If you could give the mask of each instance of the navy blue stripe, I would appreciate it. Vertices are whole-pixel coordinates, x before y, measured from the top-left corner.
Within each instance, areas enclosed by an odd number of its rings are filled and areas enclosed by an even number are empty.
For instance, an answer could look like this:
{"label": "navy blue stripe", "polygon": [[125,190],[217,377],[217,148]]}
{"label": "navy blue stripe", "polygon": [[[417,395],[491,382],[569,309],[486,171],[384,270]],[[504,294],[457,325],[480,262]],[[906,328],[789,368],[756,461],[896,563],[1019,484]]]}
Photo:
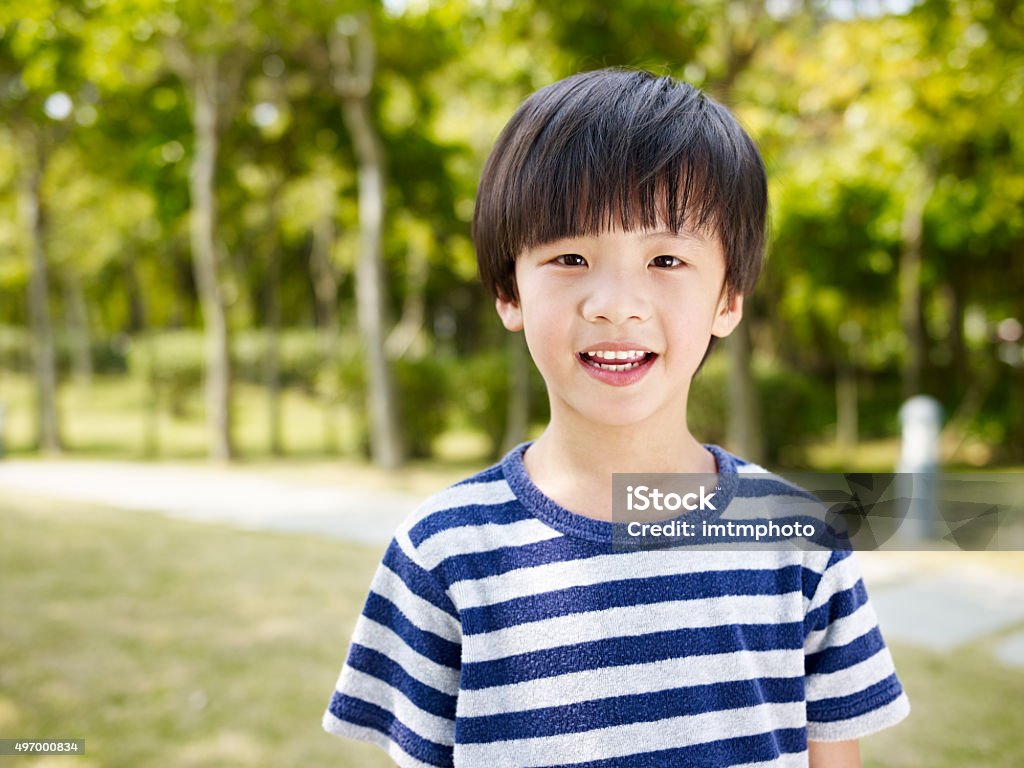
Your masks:
{"label": "navy blue stripe", "polygon": [[502,503],[488,504],[473,503],[462,506],[448,508],[429,515],[412,527],[409,533],[410,540],[418,547],[432,536],[452,528],[483,525],[495,523],[507,524],[533,518],[518,500],[513,499]]}
{"label": "navy blue stripe", "polygon": [[351,668],[383,681],[403,694],[422,710],[443,718],[454,719],[456,708],[456,697],[438,690],[410,676],[401,665],[379,652],[353,642],[346,663]]}
{"label": "navy blue stripe", "polygon": [[487,606],[463,609],[461,616],[463,632],[466,636],[493,631],[530,622],[561,616],[626,606],[645,605],[672,601],[744,595],[778,595],[780,613],[787,594],[801,595],[801,566],[794,565],[772,570],[744,570],[708,571],[602,582],[591,585],[577,586],[517,598]]}
{"label": "navy blue stripe", "polygon": [[452,747],[435,743],[422,737],[410,729],[391,713],[373,704],[336,692],[331,700],[330,711],[337,718],[355,725],[370,728],[383,734],[413,757],[422,762],[442,768],[454,765]]}
{"label": "navy blue stripe", "polygon": [[492,482],[505,479],[502,464],[498,463],[491,466],[470,477],[456,483],[451,487],[457,487]]}
{"label": "navy blue stripe", "polygon": [[802,591],[805,598],[811,601],[822,578],[822,574],[805,567],[802,570]]}
{"label": "navy blue stripe", "polygon": [[668,659],[751,650],[755,651],[803,648],[802,621],[782,624],[742,624],[658,632],[637,636],[615,637],[530,652],[488,661],[465,663],[462,670],[461,689],[474,690],[593,669],[654,662]]}
{"label": "navy blue stripe", "polygon": [[885,679],[859,692],[850,695],[819,700],[807,704],[808,720],[818,722],[831,722],[853,718],[867,713],[882,707],[897,699],[902,692],[902,687],[894,673]]}
{"label": "navy blue stripe", "polygon": [[725,739],[677,748],[644,752],[636,754],[562,766],[549,766],[549,768],[663,768],[667,766],[698,766],[702,768],[728,768],[739,764],[775,760],[785,754],[797,754],[805,752],[807,748],[806,730],[801,728],[792,728],[755,735]]}
{"label": "navy blue stripe", "polygon": [[866,660],[885,648],[879,629],[875,627],[846,645],[827,648],[816,653],[808,655],[805,659],[805,674],[827,674],[841,670]]}
{"label": "navy blue stripe", "polygon": [[849,552],[836,550],[830,553],[830,557],[825,567],[821,573],[805,567],[803,576],[804,582],[804,596],[811,600],[816,592],[819,584],[825,573],[837,563],[849,556]]}
{"label": "navy blue stripe", "polygon": [[830,557],[825,569],[826,573],[830,569],[836,566],[841,562],[849,557],[851,553],[849,550],[836,550],[830,553]]}
{"label": "navy blue stripe", "polygon": [[479,579],[503,574],[514,570],[559,562],[582,560],[613,553],[611,537],[605,542],[597,542],[565,536],[555,538],[519,546],[511,546],[485,552],[456,555],[443,560],[434,571],[442,580],[451,585],[462,581]]}
{"label": "navy blue stripe", "polygon": [[416,651],[439,664],[458,669],[461,655],[461,645],[450,641],[432,632],[419,628],[409,620],[395,604],[375,592],[371,592],[368,596],[363,612],[364,616],[392,630],[401,637],[404,642]]}
{"label": "navy blue stripe", "polygon": [[678,688],[633,695],[618,696],[545,708],[475,717],[459,718],[455,737],[458,743],[484,743],[518,739],[528,734],[530,738],[545,737],[637,723],[653,722],[672,718],[767,704],[801,702],[804,695],[803,677],[737,681]]}
{"label": "navy blue stripe", "polygon": [[833,594],[827,602],[808,613],[805,618],[805,630],[808,632],[825,629],[836,621],[852,614],[868,601],[866,590],[862,582],[858,580],[856,584],[848,589]]}
{"label": "navy blue stripe", "polygon": [[383,558],[383,564],[399,576],[403,582],[412,592],[446,613],[457,619],[458,612],[444,588],[443,589],[435,576],[421,567],[407,556],[396,541],[392,540]]}

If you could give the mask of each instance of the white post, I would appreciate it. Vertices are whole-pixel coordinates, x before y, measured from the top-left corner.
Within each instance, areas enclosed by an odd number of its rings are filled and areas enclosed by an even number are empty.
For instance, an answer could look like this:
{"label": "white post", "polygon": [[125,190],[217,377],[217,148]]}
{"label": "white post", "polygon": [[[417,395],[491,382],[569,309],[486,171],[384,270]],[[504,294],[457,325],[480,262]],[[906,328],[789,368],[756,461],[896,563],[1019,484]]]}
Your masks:
{"label": "white post", "polygon": [[936,537],[938,530],[938,515],[936,496],[939,466],[939,437],[942,419],[941,405],[933,397],[918,395],[907,400],[900,409],[899,416],[902,428],[901,452],[897,470],[901,475],[901,495],[911,499],[906,520],[900,529],[901,537],[910,542],[917,542],[929,537]]}

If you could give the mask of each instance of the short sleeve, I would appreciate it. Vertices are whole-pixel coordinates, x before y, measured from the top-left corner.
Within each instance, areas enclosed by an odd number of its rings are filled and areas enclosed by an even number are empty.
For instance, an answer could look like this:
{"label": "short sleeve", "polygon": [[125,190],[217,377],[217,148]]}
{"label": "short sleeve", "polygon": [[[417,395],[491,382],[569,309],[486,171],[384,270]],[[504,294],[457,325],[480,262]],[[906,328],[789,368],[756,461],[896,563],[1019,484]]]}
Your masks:
{"label": "short sleeve", "polygon": [[381,746],[400,767],[452,766],[455,717],[461,654],[461,632],[457,611],[438,579],[414,560],[407,537],[403,547],[398,538],[391,543],[373,579],[364,609],[358,620],[346,660],[322,723],[329,733],[367,741]]}
{"label": "short sleeve", "polygon": [[875,614],[854,558],[848,550],[829,553],[829,558],[812,592],[805,616],[805,662],[808,739],[816,741],[835,741],[860,738],[901,721],[909,712],[909,702],[897,677],[890,653],[883,640]]}

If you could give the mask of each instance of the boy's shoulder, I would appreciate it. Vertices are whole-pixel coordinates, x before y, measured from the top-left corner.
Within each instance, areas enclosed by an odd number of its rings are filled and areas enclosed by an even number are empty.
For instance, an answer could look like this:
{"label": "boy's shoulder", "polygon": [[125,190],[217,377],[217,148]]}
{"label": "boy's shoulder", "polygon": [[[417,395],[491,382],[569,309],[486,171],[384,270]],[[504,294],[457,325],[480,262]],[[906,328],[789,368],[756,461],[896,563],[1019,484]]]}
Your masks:
{"label": "boy's shoulder", "polygon": [[515,496],[506,479],[502,467],[502,462],[498,462],[427,497],[409,514],[398,529],[399,534],[408,534],[420,538],[454,525],[464,525],[486,517],[493,507],[504,505],[514,500]]}
{"label": "boy's shoulder", "polygon": [[428,497],[401,523],[395,534],[395,542],[429,571],[449,557],[530,541],[538,541],[556,536],[557,532],[549,530],[522,504],[507,478],[507,465],[521,455],[524,446],[520,446],[500,461]]}

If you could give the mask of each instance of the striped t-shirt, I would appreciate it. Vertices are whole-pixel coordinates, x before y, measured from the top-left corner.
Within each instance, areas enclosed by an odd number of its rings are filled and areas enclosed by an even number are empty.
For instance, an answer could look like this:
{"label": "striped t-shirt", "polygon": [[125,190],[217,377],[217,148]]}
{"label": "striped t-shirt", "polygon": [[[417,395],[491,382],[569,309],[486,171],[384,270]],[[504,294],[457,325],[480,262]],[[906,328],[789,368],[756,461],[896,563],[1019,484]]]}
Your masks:
{"label": "striped t-shirt", "polygon": [[[384,746],[398,766],[464,766],[491,768],[518,766],[634,767],[673,766],[776,768],[807,765],[807,742],[855,739],[900,721],[910,711],[852,557],[840,551],[617,551],[611,545],[611,524],[571,513],[543,495],[526,474],[522,459],[526,445],[514,449],[501,463],[428,499],[398,530],[375,576],[323,724],[327,731]],[[752,503],[737,492],[739,475],[764,471],[710,445],[719,467],[718,509]]]}

